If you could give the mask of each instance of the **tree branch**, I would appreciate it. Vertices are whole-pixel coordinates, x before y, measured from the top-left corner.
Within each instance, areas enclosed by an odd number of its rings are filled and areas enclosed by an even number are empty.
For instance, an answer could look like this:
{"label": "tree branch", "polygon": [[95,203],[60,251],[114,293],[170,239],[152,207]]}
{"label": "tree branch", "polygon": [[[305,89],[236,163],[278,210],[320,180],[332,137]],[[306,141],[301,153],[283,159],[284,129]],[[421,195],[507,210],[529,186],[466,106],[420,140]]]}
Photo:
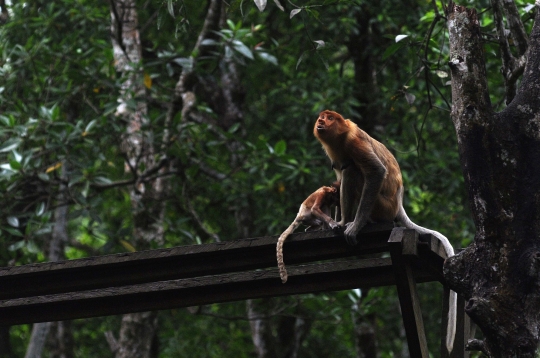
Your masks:
{"label": "tree branch", "polygon": [[165,128],[163,139],[164,146],[168,144],[170,136],[170,128],[173,119],[179,111],[181,103],[183,105],[182,118],[185,120],[195,105],[196,96],[191,89],[194,84],[194,70],[198,58],[205,54],[202,43],[204,39],[208,38],[212,31],[217,31],[219,27],[219,21],[222,3],[221,0],[210,0],[209,8],[202,28],[197,41],[191,53],[195,55],[190,56],[191,64],[188,66],[183,66],[182,72],[176,85],[166,114],[164,126]]}
{"label": "tree branch", "polygon": [[[516,103],[529,103],[535,107],[529,108],[533,111],[530,113],[538,113],[538,109],[540,90],[537,83],[540,76],[540,0],[536,0],[536,13],[534,23],[529,40],[530,44],[526,55],[527,59],[524,71],[522,82],[516,97]],[[528,99],[534,99],[531,101]]]}
{"label": "tree branch", "polygon": [[515,1],[502,1],[503,6],[504,6],[508,23],[510,30],[511,35],[513,39],[514,43],[517,47],[519,56],[523,55],[527,50],[529,43],[528,37],[526,33],[519,13]]}
{"label": "tree branch", "polygon": [[221,242],[221,241],[218,235],[207,230],[203,223],[198,214],[195,210],[187,193],[186,186],[186,182],[185,182],[182,190],[182,194],[184,199],[185,204],[190,214],[195,222],[199,227],[207,236],[211,238],[216,242]]}
{"label": "tree branch", "polygon": [[[502,70],[505,81],[506,104],[509,104],[515,96],[517,91],[516,85],[519,78],[523,72],[524,64],[524,55],[528,47],[528,40],[525,31],[515,4],[511,1],[495,0],[491,0],[497,32],[498,41],[501,51],[501,56],[503,64]],[[507,34],[509,32],[518,50],[519,59],[512,54]],[[504,21],[502,7],[504,6],[507,20],[510,25],[510,31],[506,30],[504,26]]]}

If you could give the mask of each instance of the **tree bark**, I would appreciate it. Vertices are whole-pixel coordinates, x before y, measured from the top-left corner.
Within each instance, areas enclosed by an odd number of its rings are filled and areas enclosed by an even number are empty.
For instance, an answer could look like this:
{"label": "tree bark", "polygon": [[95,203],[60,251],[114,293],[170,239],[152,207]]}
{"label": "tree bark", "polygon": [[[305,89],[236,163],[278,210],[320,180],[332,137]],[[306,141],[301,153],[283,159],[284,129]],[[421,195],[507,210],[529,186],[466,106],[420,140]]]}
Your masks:
{"label": "tree bark", "polygon": [[9,358],[14,357],[12,348],[10,340],[10,326],[0,326],[0,358]]}
{"label": "tree bark", "polygon": [[[159,178],[149,183],[140,180],[143,170],[156,166],[155,155],[155,149],[151,139],[153,135],[142,130],[148,128],[147,106],[144,100],[145,91],[143,77],[141,41],[138,28],[138,16],[135,0],[111,0],[112,42],[116,68],[122,75],[122,82],[116,115],[124,119],[128,125],[122,144],[122,149],[126,157],[126,171],[130,172],[136,179],[135,184],[130,193],[133,218],[133,231],[134,243],[138,249],[147,249],[152,241],[163,242],[163,226],[161,225],[164,209],[162,198],[164,187],[163,179]],[[157,329],[157,315],[153,312],[144,312],[125,315],[122,320],[119,338],[115,352],[117,358],[124,358],[151,357],[155,355],[153,348],[154,337]],[[135,102],[135,108],[129,106],[131,102]]]}
{"label": "tree bark", "polygon": [[[68,220],[68,205],[66,204],[67,198],[67,186],[63,183],[59,188],[59,193],[57,199],[59,205],[55,211],[55,221],[52,232],[48,255],[49,261],[57,261],[65,259],[64,250],[65,244],[68,240],[67,224]],[[51,322],[42,322],[33,325],[29,344],[24,358],[36,358],[41,357],[44,346],[52,324]],[[61,176],[64,180],[67,179],[67,160],[62,161],[62,172]],[[72,120],[74,115],[67,114]]]}
{"label": "tree bark", "polygon": [[269,319],[267,315],[270,310],[268,306],[270,299],[256,300],[251,300],[246,301],[247,314],[250,325],[252,338],[257,358],[272,358],[276,357]]}
{"label": "tree bark", "polygon": [[463,251],[446,261],[444,269],[449,286],[467,300],[466,312],[481,329],[485,338],[483,342],[475,342],[476,346],[492,357],[534,357],[539,342],[540,304],[539,278],[540,268],[540,13],[540,2],[536,1],[537,10],[521,86],[512,102],[501,113],[494,113],[489,99],[479,24],[475,10],[453,4],[449,5],[448,24],[450,39],[450,66],[452,74],[452,86],[453,106],[451,115],[457,132],[459,152],[474,221],[477,230],[473,243]]}
{"label": "tree bark", "polygon": [[46,346],[49,352],[49,358],[71,358],[75,357],[74,350],[74,342],[72,333],[71,328],[71,321],[61,321],[57,322],[53,322],[50,328],[49,339]]}

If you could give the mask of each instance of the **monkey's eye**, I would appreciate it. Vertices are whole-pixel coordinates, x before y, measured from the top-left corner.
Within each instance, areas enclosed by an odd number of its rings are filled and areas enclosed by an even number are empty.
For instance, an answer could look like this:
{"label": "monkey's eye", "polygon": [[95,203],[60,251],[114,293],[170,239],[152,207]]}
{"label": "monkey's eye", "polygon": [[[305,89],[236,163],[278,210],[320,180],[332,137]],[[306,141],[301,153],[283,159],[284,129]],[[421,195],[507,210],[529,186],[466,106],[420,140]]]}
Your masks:
{"label": "monkey's eye", "polygon": [[333,116],[329,116],[328,118],[329,120],[333,120],[335,118]]}

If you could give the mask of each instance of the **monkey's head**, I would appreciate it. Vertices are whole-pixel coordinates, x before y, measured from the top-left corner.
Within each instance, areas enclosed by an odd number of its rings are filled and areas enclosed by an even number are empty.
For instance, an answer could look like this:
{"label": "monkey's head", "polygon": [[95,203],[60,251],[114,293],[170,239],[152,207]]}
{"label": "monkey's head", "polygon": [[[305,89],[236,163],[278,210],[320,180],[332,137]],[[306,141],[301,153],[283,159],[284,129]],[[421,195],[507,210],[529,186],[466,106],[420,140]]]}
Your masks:
{"label": "monkey's head", "polygon": [[333,111],[327,110],[323,110],[319,115],[314,127],[314,136],[320,139],[325,138],[330,138],[338,135],[347,131],[347,126],[345,120],[339,113]]}

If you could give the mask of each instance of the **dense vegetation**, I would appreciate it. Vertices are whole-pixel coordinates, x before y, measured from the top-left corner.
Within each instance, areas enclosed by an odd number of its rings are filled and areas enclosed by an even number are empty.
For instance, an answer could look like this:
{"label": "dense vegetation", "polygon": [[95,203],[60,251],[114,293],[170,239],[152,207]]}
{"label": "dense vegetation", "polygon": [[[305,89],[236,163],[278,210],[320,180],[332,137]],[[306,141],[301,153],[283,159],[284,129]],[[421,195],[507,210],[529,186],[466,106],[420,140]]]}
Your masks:
{"label": "dense vegetation", "polygon": [[[313,124],[320,110],[332,109],[357,122],[394,152],[402,169],[406,188],[406,208],[414,222],[443,232],[457,248],[469,245],[474,234],[459,162],[455,132],[449,114],[448,36],[440,1],[308,1],[297,6],[282,0],[284,12],[272,1],[262,13],[254,2],[235,0],[226,6],[218,30],[210,31],[202,49],[194,51],[209,5],[198,1],[136,1],[143,62],[133,64],[145,89],[142,95],[136,91],[123,103],[134,111],[141,102],[147,107],[140,133],[152,147],[152,163],[166,163],[153,174],[135,181],[125,145],[129,120],[117,114],[120,97],[126,99],[126,74],[118,69],[110,38],[120,34],[111,29],[111,9],[105,1],[69,0],[22,2],[11,1],[0,21],[0,266],[19,265],[50,260],[58,209],[68,204],[67,237],[61,243],[62,259],[279,234],[293,219],[299,204],[313,190],[332,181],[334,175],[321,148],[311,133]],[[300,317],[308,326],[297,357],[355,357],[357,353],[355,329],[364,324],[374,328],[379,357],[404,357],[407,352],[395,288],[384,288],[273,299],[258,303],[266,313],[277,342],[283,322]],[[253,357],[255,353],[245,302],[159,312],[156,334],[158,357]],[[68,356],[91,357],[114,356],[104,332],[118,333],[122,317],[105,317],[71,322],[63,339]],[[133,205],[133,186],[150,185],[159,177],[165,188],[159,197],[140,201],[139,205],[162,205],[158,220],[163,233],[148,240],[134,239],[133,232],[139,223]],[[479,0],[472,5],[481,12],[490,88],[494,103],[505,97],[489,1]],[[430,348],[436,357],[439,344],[441,287],[433,283],[420,287]],[[192,92],[198,101],[190,113],[180,110],[168,119],[179,77],[188,71],[193,78]],[[11,346],[3,348],[7,356],[24,357],[32,326],[25,325],[8,328]],[[230,76],[232,65],[237,79],[232,100],[242,114],[224,121]],[[58,336],[51,330],[43,356],[59,356]],[[526,26],[531,26],[531,7],[521,0],[517,2]]]}

